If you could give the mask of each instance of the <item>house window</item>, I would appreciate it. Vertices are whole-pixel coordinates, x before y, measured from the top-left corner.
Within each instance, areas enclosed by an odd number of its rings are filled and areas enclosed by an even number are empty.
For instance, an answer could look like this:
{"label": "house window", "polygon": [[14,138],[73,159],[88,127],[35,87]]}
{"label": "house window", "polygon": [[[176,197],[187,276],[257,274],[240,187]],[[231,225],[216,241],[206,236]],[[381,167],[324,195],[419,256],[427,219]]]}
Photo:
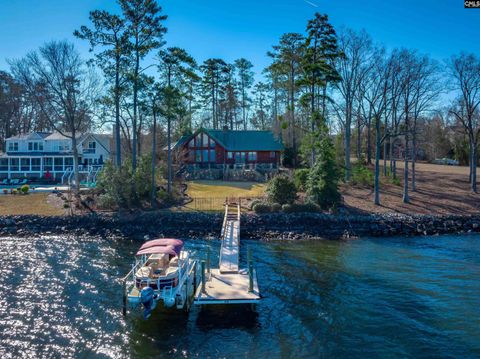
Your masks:
{"label": "house window", "polygon": [[0,160],[0,171],[8,171],[8,158],[3,158],[1,159]]}
{"label": "house window", "polygon": [[202,133],[202,147],[208,147],[208,142],[209,138],[208,135],[207,135],[204,133]]}
{"label": "house window", "polygon": [[32,158],[31,161],[32,171],[40,171],[40,163],[41,159],[39,158]]}
{"label": "house window", "polygon": [[13,152],[18,151],[18,142],[9,142],[8,149],[8,151],[12,151]]}
{"label": "house window", "polygon": [[41,142],[28,142],[28,151],[43,151],[43,143]]}
{"label": "house window", "polygon": [[216,142],[211,139],[210,138],[209,147],[211,148],[215,148]]}
{"label": "house window", "polygon": [[216,155],[215,150],[209,150],[209,161],[211,162],[215,162],[216,160]]}
{"label": "house window", "polygon": [[230,160],[232,160],[234,157],[234,152],[230,152],[230,150],[227,154],[227,158]]}
{"label": "house window", "polygon": [[253,162],[253,161],[257,161],[257,152],[249,152],[248,155],[248,161]]}
{"label": "house window", "polygon": [[19,159],[17,158],[11,158],[10,161],[10,170],[13,171],[18,171],[19,169]]}
{"label": "house window", "polygon": [[29,171],[30,169],[30,159],[28,158],[22,158],[20,163],[21,165],[21,171]]}
{"label": "house window", "polygon": [[195,162],[201,162],[201,150],[196,150],[195,153]]}
{"label": "house window", "polygon": [[48,157],[44,159],[44,170],[46,171],[50,171],[54,168],[52,166],[53,164],[53,159],[50,157]]}
{"label": "house window", "polygon": [[235,152],[235,162],[238,163],[245,163],[246,159],[246,152]]}
{"label": "house window", "polygon": [[203,150],[202,151],[202,162],[208,162],[209,160],[209,150],[205,150],[207,149]]}
{"label": "house window", "polygon": [[73,157],[67,157],[64,160],[66,168],[67,167],[73,167]]}
{"label": "house window", "polygon": [[88,153],[95,153],[96,147],[96,142],[94,141],[92,141],[88,143]]}
{"label": "house window", "polygon": [[63,171],[63,158],[54,158],[54,170],[57,171]]}

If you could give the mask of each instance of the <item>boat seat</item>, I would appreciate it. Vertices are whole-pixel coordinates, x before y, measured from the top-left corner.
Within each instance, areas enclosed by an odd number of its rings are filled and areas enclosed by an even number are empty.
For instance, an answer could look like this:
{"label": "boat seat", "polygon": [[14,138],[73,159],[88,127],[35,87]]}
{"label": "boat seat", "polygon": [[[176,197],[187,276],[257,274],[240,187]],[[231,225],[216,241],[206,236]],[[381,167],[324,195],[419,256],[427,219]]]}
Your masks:
{"label": "boat seat", "polygon": [[146,266],[142,266],[142,267],[138,269],[135,275],[139,278],[149,278],[151,277],[153,272],[152,271],[151,267]]}
{"label": "boat seat", "polygon": [[170,260],[169,267],[178,267],[178,261],[179,261],[178,257],[174,256],[176,257],[174,257]]}
{"label": "boat seat", "polygon": [[178,267],[169,267],[166,271],[165,275],[168,277],[169,276],[177,272],[178,272]]}

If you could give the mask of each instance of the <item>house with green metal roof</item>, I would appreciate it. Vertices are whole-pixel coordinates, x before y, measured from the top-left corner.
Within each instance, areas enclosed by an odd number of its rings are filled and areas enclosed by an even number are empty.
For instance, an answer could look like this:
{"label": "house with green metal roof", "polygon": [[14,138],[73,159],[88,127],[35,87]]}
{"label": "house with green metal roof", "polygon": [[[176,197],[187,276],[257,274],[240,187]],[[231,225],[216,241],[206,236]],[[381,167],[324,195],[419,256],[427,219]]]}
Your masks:
{"label": "house with green metal roof", "polygon": [[280,140],[276,138],[271,131],[241,130],[216,130],[199,128],[196,132],[191,135],[181,137],[178,141],[172,144],[172,149],[178,153],[176,159],[184,164],[207,165],[228,165],[232,166],[237,165],[249,165],[250,167],[258,165],[267,165],[271,167],[278,167],[280,163],[280,156],[284,148]]}

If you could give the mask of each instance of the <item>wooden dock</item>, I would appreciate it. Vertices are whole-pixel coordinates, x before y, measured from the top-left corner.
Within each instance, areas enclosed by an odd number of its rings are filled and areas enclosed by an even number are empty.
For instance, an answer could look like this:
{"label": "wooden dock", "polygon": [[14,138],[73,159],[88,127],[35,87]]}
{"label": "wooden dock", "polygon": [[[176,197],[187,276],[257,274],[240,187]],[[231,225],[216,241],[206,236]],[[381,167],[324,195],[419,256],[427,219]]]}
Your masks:
{"label": "wooden dock", "polygon": [[211,269],[203,267],[202,280],[195,293],[194,304],[198,305],[217,304],[252,304],[258,302],[261,298],[255,270],[250,262],[247,269],[239,269],[240,224],[240,205],[235,203],[228,203],[227,201],[221,235],[221,246],[220,253],[219,268]]}

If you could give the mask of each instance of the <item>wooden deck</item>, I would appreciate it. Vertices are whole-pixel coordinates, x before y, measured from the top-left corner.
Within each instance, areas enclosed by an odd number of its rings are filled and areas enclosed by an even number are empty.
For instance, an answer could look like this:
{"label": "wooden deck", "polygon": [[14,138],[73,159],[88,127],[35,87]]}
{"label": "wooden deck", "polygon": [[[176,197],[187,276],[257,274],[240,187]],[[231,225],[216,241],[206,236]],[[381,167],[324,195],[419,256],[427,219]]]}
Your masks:
{"label": "wooden deck", "polygon": [[249,275],[247,270],[241,270],[237,273],[222,274],[218,269],[212,269],[210,278],[206,281],[205,292],[202,292],[202,286],[199,285],[195,294],[195,299],[194,304],[198,305],[219,304],[241,304],[256,303],[261,299],[255,271],[253,274],[253,291],[249,293]]}

